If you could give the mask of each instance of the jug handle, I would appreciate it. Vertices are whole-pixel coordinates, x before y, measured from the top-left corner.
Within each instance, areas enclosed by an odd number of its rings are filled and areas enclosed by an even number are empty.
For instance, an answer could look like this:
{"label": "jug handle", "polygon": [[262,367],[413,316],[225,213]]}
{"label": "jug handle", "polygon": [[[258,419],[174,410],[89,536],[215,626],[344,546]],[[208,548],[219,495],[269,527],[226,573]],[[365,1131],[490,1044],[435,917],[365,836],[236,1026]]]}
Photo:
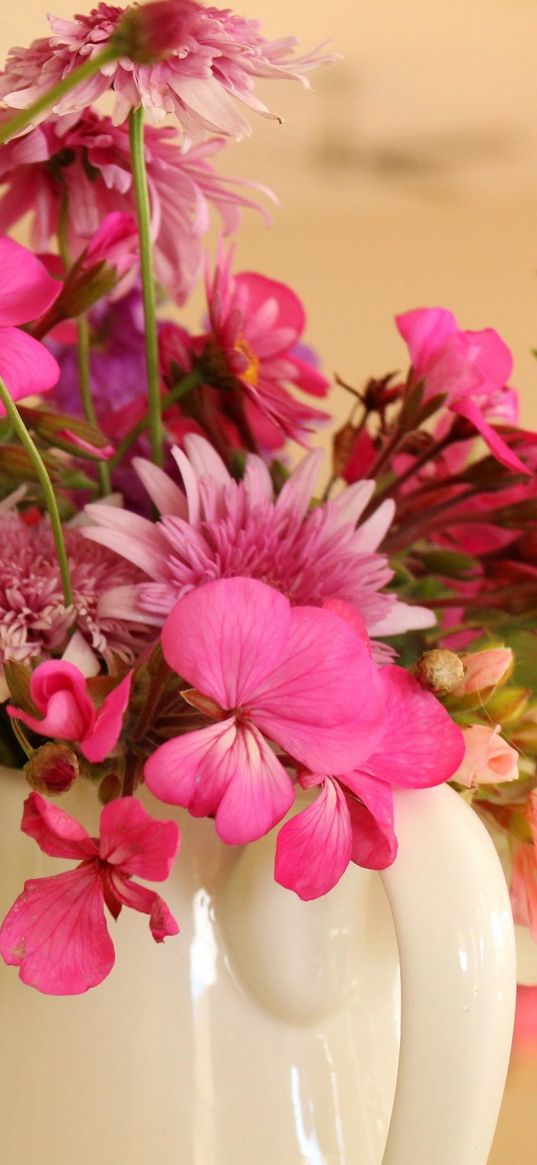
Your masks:
{"label": "jug handle", "polygon": [[453,789],[443,786],[426,790],[396,790],[395,822],[400,848],[394,865],[381,874],[395,923],[401,970],[401,1044],[395,1098],[382,1165],[485,1165],[492,1142],[506,1078],[513,1029],[516,985],[514,930],[505,877],[491,839],[479,818]]}

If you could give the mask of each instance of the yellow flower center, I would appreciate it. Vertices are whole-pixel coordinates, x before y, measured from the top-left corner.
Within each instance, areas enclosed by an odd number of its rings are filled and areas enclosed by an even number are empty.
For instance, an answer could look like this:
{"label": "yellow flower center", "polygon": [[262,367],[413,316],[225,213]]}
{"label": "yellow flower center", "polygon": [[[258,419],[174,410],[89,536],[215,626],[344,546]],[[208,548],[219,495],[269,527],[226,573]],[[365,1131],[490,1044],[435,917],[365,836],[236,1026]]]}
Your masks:
{"label": "yellow flower center", "polygon": [[259,366],[260,362],[258,358],[248,342],[244,337],[240,337],[235,344],[235,350],[247,357],[248,364],[245,370],[241,372],[240,377],[249,384],[253,386],[257,385]]}

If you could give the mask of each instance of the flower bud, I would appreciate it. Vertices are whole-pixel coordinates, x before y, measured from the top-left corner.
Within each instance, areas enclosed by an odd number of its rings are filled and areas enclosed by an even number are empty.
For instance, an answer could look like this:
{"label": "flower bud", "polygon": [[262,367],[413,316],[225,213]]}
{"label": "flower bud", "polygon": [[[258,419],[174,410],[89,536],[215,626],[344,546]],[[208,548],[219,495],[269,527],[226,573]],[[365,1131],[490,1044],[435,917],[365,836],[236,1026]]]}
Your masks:
{"label": "flower bud", "polygon": [[452,779],[456,782],[469,788],[473,788],[480,784],[494,784],[517,780],[519,775],[518,768],[518,753],[500,736],[500,726],[473,725],[463,731],[465,753],[462,763]]}
{"label": "flower bud", "polygon": [[446,649],[435,649],[424,652],[418,661],[416,668],[416,677],[421,686],[427,690],[439,695],[447,695],[454,692],[463,681],[464,673],[462,661],[457,654]]}
{"label": "flower bud", "polygon": [[29,785],[35,790],[48,796],[60,795],[68,790],[74,783],[79,775],[79,764],[77,755],[69,746],[50,742],[43,745],[35,751],[25,767],[25,774]]}
{"label": "flower bud", "polygon": [[512,649],[508,648],[493,648],[466,654],[462,660],[464,672],[463,680],[457,687],[454,692],[457,697],[476,692],[482,693],[494,689],[501,681],[505,681],[512,670],[514,661]]}

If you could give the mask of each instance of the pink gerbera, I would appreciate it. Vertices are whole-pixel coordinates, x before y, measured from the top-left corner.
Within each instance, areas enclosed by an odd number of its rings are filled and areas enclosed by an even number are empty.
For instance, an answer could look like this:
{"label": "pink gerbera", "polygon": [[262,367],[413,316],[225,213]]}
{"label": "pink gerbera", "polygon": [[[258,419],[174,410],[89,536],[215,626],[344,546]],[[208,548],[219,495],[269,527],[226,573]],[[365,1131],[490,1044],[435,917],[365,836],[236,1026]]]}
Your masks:
{"label": "pink gerbera", "polygon": [[79,864],[72,870],[47,877],[29,880],[0,927],[0,953],[7,964],[19,966],[22,981],[45,993],[55,995],[79,994],[98,984],[110,973],[115,961],[114,947],[107,928],[105,905],[116,920],[124,905],[148,915],[151,934],[157,943],[179,932],[178,924],[159,895],[132,879],[134,874],[151,881],[163,881],[168,876],[179,845],[179,830],[173,821],[154,821],[133,797],[120,798],[105,806],[101,814],[100,839],[92,838],[74,818],[33,791],[25,802],[21,830],[36,840],[43,852],[54,857],[76,859]]}
{"label": "pink gerbera", "polygon": [[[336,499],[309,509],[322,454],[319,450],[308,454],[274,501],[271,477],[262,459],[248,454],[244,481],[234,481],[216,452],[202,437],[192,434],[185,436],[185,452],[173,450],[187,495],[162,471],[143,459],[135,459],[135,468],[162,516],[159,524],[104,504],[92,504],[86,509],[94,525],[83,529],[86,537],[125,556],[142,570],[149,581],[109,589],[99,604],[100,617],[122,617],[160,626],[179,598],[198,585],[223,577],[248,576],[265,581],[287,595],[293,605],[321,606],[327,600],[336,598],[347,602],[359,612],[371,637],[389,635],[434,624],[434,614],[422,607],[406,605],[384,589],[393,575],[385,556],[378,551],[395,511],[393,501],[385,500],[367,521],[357,525],[374,492],[374,481],[361,481],[343,491]],[[385,658],[389,651],[384,645],[375,644],[375,655]]]}
{"label": "pink gerbera", "polygon": [[[127,52],[114,61],[109,61],[90,79],[76,86],[55,105],[54,112],[61,115],[76,113],[97,100],[106,91],[112,89],[116,98],[112,119],[117,124],[125,120],[131,109],[142,105],[158,120],[169,113],[176,114],[186,136],[194,140],[216,132],[239,139],[250,131],[249,123],[234,103],[235,98],[258,113],[274,117],[254,94],[255,78],[281,78],[305,80],[304,74],[327,58],[315,53],[294,59],[295,37],[269,41],[261,34],[259,22],[234,15],[229,9],[206,8],[190,0],[169,0],[170,16],[180,14],[179,26],[174,20],[174,42],[165,58],[153,64],[134,63]],[[27,49],[13,48],[8,55],[5,71],[0,80],[0,96],[12,109],[26,108],[79,65],[107,49],[117,36],[121,22],[132,40],[132,55],[136,55],[137,5],[125,9],[102,2],[87,15],[77,15],[71,21],[49,16],[53,36],[36,40]],[[142,8],[137,23],[145,20]]]}
{"label": "pink gerbera", "polygon": [[[73,126],[53,119],[2,147],[0,154],[0,181],[7,186],[0,202],[0,230],[8,230],[26,213],[33,214],[33,241],[38,250],[46,250],[52,237],[57,233],[61,204],[67,199],[69,209],[68,224],[70,250],[75,257],[82,251],[107,214],[116,211],[135,213],[128,125],[115,126],[110,119],[87,108]],[[211,161],[225,143],[222,137],[193,146],[180,145],[173,127],[146,127],[145,133],[145,156],[151,203],[155,271],[157,279],[179,303],[184,302],[201,272],[203,260],[202,240],[209,227],[211,205],[219,211],[226,236],[237,228],[241,207],[261,208],[242,192],[240,186],[272,196],[264,187],[217,175]]]}

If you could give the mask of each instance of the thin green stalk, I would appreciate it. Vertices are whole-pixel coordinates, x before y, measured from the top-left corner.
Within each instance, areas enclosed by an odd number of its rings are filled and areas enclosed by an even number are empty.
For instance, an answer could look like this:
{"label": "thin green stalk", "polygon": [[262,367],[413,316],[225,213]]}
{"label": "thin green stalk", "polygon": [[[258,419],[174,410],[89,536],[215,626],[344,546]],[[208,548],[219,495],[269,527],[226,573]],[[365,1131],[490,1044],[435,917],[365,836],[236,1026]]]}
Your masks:
{"label": "thin green stalk", "polygon": [[155,464],[161,466],[163,462],[163,428],[161,406],[158,344],[152,250],[150,206],[145,162],[143,108],[132,109],[129,116],[130,148],[140,247],[140,262],[145,328],[145,343],[150,441],[152,459]]}
{"label": "thin green stalk", "polygon": [[[149,417],[146,413],[125,436],[117,447],[114,456],[106,463],[109,469],[114,470],[121,462],[128,451],[137,439],[149,426]],[[178,401],[202,381],[198,370],[194,370],[189,373],[169,392],[160,399],[163,411]]]}
{"label": "thin green stalk", "polygon": [[59,566],[64,597],[66,607],[72,605],[73,598],[68,559],[63,535],[63,531],[58,507],[51,480],[43,460],[21,417],[4,381],[0,377],[0,400],[4,406],[13,428],[23,447],[27,452],[35,468],[43,493],[51,524]]}
{"label": "thin green stalk", "polygon": [[0,145],[23,131],[38,117],[52,107],[67,93],[83,82],[95,75],[105,65],[118,58],[119,54],[117,46],[110,46],[100,54],[88,59],[47,91],[27,108],[17,113],[0,127]]}
{"label": "thin green stalk", "polygon": [[[87,316],[83,315],[77,319],[77,357],[79,380],[80,396],[85,417],[88,422],[96,427],[98,423],[91,393],[90,376],[90,334]],[[98,464],[98,472],[101,489],[101,493],[105,495],[111,493],[111,477],[108,464],[101,460]]]}

